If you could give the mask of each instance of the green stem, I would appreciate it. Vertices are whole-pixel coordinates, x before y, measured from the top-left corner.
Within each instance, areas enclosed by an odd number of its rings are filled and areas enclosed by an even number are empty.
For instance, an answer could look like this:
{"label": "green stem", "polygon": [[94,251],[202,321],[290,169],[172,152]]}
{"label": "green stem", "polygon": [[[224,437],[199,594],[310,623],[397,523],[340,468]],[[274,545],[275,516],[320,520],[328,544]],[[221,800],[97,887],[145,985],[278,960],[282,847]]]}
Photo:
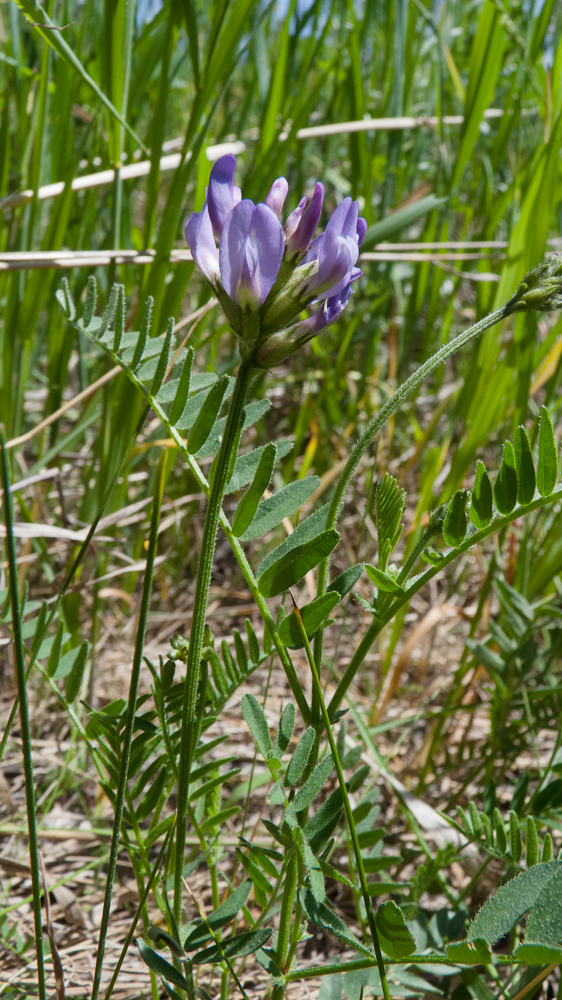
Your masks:
{"label": "green stem", "polygon": [[181,913],[183,859],[185,846],[187,807],[190,773],[198,736],[196,705],[201,675],[201,655],[203,647],[205,620],[216,539],[225,489],[231,474],[233,454],[237,444],[248,384],[254,366],[253,357],[241,360],[221,445],[217,457],[208,501],[201,546],[201,553],[195,594],[184,692],[180,746],[177,815],[177,831],[174,892],[174,915],[179,924]]}
{"label": "green stem", "polygon": [[13,630],[13,645],[19,701],[22,750],[28,829],[29,847],[34,919],[38,990],[39,1000],[46,1000],[46,989],[43,952],[43,936],[41,906],[41,877],[40,873],[36,821],[32,751],[29,718],[19,595],[15,542],[13,532],[13,513],[6,445],[4,430],[0,428],[1,470],[4,504],[4,521],[6,532],[6,543]]}
{"label": "green stem", "polygon": [[103,909],[91,1000],[97,1000],[100,988],[103,962],[108,929],[113,886],[118,855],[125,794],[127,786],[130,755],[134,726],[138,686],[143,654],[157,545],[161,503],[164,486],[167,451],[160,455],[155,484],[150,533],[145,572],[128,698],[128,705],[123,744],[119,783],[116,794],[114,818]]}
{"label": "green stem", "polygon": [[327,708],[324,700],[320,678],[302,619],[298,608],[293,597],[293,603],[310,667],[313,681],[337,775],[345,812],[348,828],[352,842],[359,879],[373,945],[383,993],[385,1000],[391,1000],[384,961],[381,950],[361,853],[359,842],[344,776],[335,741]]}
{"label": "green stem", "polygon": [[[285,970],[286,963],[291,936],[291,930],[293,919],[293,908],[298,882],[298,860],[295,851],[289,859],[285,879],[279,923],[278,939],[276,951],[276,959],[281,972]],[[282,1000],[285,993],[285,986],[276,986],[273,991],[272,1000]]]}
{"label": "green stem", "polygon": [[409,602],[418,591],[444,568],[459,556],[491,535],[507,526],[523,515],[540,508],[546,504],[554,502],[562,497],[562,485],[547,496],[539,496],[524,507],[518,505],[510,514],[495,518],[486,528],[468,533],[464,541],[456,548],[450,550],[434,565],[424,572],[413,578],[409,586],[379,617],[375,616],[374,621],[363,637],[338,685],[329,705],[329,714],[332,719],[342,701],[353,679],[371,646],[384,627],[391,621],[403,605]]}
{"label": "green stem", "polygon": [[[342,512],[345,496],[362,456],[390,417],[401,405],[423,382],[434,371],[460,349],[494,325],[509,316],[513,309],[507,304],[488,315],[440,349],[437,353],[422,365],[402,384],[371,421],[355,445],[338,482],[329,509],[326,525],[327,530],[335,526]],[[328,558],[319,565],[317,596],[323,595],[326,591],[328,580]],[[321,665],[322,647],[321,632],[315,643],[315,661],[318,669]]]}

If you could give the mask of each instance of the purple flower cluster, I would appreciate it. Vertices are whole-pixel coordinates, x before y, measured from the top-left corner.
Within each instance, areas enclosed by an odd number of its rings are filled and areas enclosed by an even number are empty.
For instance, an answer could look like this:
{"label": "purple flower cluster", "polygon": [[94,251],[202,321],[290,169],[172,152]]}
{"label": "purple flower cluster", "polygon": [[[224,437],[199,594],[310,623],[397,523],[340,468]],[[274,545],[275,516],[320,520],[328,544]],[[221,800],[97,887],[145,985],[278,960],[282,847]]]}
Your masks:
{"label": "purple flower cluster", "polygon": [[[323,204],[324,186],[318,182],[310,202],[304,197],[282,225],[281,218],[289,183],[282,177],[275,180],[263,203],[255,204],[242,196],[239,188],[234,185],[235,157],[228,153],[216,162],[211,171],[205,204],[201,212],[193,212],[185,223],[185,237],[195,262],[215,290],[229,322],[241,341],[241,351],[263,366],[274,365],[339,318],[351,295],[351,283],[362,273],[356,266],[360,246],[366,231],[366,221],[358,216],[358,205],[348,197],[335,209],[323,233],[314,239]],[[298,317],[304,308],[313,303],[321,304],[309,318],[299,321]]]}

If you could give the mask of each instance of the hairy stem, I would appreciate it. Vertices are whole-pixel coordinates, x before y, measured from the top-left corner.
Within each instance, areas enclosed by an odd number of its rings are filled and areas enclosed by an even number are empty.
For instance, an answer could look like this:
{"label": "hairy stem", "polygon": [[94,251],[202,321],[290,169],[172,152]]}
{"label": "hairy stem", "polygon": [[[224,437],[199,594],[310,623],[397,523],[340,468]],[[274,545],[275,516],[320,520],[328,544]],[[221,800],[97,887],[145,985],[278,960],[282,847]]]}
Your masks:
{"label": "hairy stem", "polygon": [[197,699],[201,676],[201,656],[203,647],[205,620],[216,539],[225,489],[231,473],[233,454],[237,444],[240,425],[243,418],[243,408],[249,381],[253,367],[253,357],[241,360],[222,441],[215,463],[213,478],[209,494],[201,546],[201,553],[195,594],[184,691],[178,782],[177,832],[174,886],[174,912],[177,922],[181,917],[182,879],[186,831],[187,808],[190,774],[198,736],[197,709]]}

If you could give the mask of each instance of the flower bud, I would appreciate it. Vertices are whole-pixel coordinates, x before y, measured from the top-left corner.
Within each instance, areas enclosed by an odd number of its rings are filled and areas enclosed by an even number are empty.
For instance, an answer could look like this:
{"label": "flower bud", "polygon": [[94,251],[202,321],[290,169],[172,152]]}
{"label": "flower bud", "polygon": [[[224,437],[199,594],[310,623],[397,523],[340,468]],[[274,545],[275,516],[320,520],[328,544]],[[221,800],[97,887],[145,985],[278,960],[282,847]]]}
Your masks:
{"label": "flower bud", "polygon": [[506,309],[508,313],[537,310],[542,311],[550,311],[562,308],[562,254],[553,254],[537,265],[528,272],[507,304]]}

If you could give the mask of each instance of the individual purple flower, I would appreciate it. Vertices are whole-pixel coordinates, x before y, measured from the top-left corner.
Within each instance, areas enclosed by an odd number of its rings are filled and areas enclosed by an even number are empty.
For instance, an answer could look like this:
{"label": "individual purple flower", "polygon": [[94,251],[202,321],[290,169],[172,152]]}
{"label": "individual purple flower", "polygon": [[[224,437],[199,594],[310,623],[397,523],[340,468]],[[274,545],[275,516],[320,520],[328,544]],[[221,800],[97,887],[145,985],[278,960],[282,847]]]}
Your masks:
{"label": "individual purple flower", "polygon": [[306,280],[304,284],[307,295],[312,295],[319,300],[338,295],[349,282],[359,254],[359,245],[365,235],[366,221],[358,218],[358,203],[347,196],[335,209],[327,225],[324,233],[314,240],[303,259],[303,265],[317,260],[318,267]]}
{"label": "individual purple flower", "polygon": [[297,225],[288,233],[289,219],[285,229],[287,253],[290,255],[297,252],[302,253],[307,252],[320,218],[324,196],[324,187],[321,182],[318,182],[310,202],[303,210],[296,221]]}
{"label": "individual purple flower", "polygon": [[228,296],[240,306],[256,310],[264,303],[278,275],[284,252],[284,240],[281,225],[273,210],[264,204],[255,205],[249,200],[242,200],[232,209],[225,221],[220,241],[219,250],[221,284]]}
{"label": "individual purple flower", "polygon": [[208,209],[207,200],[201,213],[194,212],[188,218],[185,224],[185,238],[194,259],[200,269],[208,280],[214,284],[220,277],[219,259]]}
{"label": "individual purple flower", "polygon": [[280,219],[285,201],[288,193],[288,182],[283,176],[275,180],[265,199],[265,204],[274,211],[278,219]]}
{"label": "individual purple flower", "polygon": [[236,162],[236,157],[232,154],[225,154],[216,161],[211,171],[207,198],[209,214],[213,229],[218,237],[220,237],[226,220],[230,212],[241,200],[241,190],[233,184]]}
{"label": "individual purple flower", "polygon": [[284,331],[274,334],[268,338],[258,352],[256,359],[258,365],[267,368],[279,363],[304,344],[315,337],[324,329],[338,320],[346,307],[352,292],[351,283],[363,274],[360,269],[354,268],[351,278],[342,291],[324,301],[313,315]]}

